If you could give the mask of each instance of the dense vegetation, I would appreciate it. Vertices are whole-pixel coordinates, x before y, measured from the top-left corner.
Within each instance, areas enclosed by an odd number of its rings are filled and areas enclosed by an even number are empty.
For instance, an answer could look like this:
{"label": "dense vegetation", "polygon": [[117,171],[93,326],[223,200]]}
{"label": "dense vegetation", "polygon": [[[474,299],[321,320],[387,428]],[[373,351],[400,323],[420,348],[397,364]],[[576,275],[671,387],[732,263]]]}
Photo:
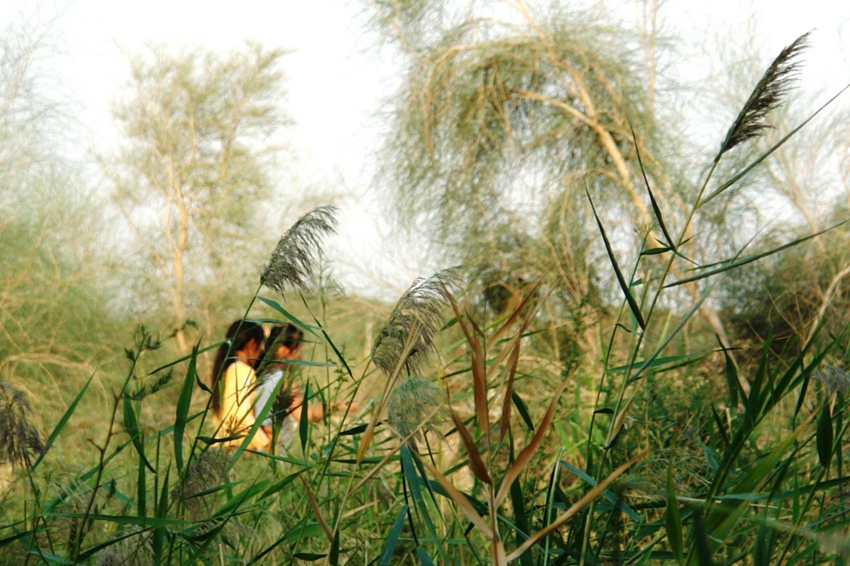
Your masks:
{"label": "dense vegetation", "polygon": [[[27,66],[40,45],[10,27],[1,64],[3,118],[0,262],[0,564],[206,564],[318,562],[332,564],[835,564],[850,560],[845,445],[848,386],[847,277],[847,141],[840,111],[819,123],[826,99],[795,118],[792,87],[811,36],[800,36],[749,78],[749,89],[706,162],[689,162],[661,95],[664,77],[655,69],[658,32],[646,13],[635,31],[593,12],[576,13],[511,3],[509,16],[436,2],[392,2],[373,6],[374,23],[407,66],[400,90],[391,97],[393,126],[380,177],[392,214],[456,267],[420,278],[393,304],[343,294],[320,250],[338,211],[324,206],[302,215],[278,240],[261,237],[259,203],[270,199],[275,130],[287,122],[275,103],[282,94],[283,54],[254,46],[220,59],[200,52],[173,56],[157,50],[134,61],[128,99],[115,110],[126,144],[100,161],[111,188],[111,220],[79,171],[55,158],[47,140],[63,118],[35,86],[38,70]],[[300,376],[307,404],[355,401],[355,408],[311,424],[305,416],[292,443],[268,454],[247,449],[258,423],[234,450],[223,450],[210,407],[210,357],[233,318],[296,324],[307,338]],[[750,194],[779,193],[801,221],[770,229]],[[811,197],[812,183],[829,188]]]}

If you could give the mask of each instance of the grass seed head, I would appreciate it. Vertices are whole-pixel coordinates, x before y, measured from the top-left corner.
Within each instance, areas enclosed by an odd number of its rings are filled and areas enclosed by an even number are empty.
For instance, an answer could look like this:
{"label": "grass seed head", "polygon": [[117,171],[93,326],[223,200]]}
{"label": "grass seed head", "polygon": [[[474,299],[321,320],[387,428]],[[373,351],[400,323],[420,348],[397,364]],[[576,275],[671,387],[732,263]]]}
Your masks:
{"label": "grass seed head", "polygon": [[442,417],[440,408],[444,405],[444,395],[440,388],[424,377],[412,376],[401,381],[391,395],[388,406],[388,421],[392,428],[403,438],[410,436],[414,431],[419,430],[413,437],[419,437],[421,433],[431,429]]}
{"label": "grass seed head", "polygon": [[316,259],[321,253],[321,239],[324,235],[335,232],[337,222],[334,215],[337,209],[332,206],[322,206],[304,215],[282,236],[261,276],[261,283],[283,294],[286,286],[304,289],[313,274],[313,265]]}
{"label": "grass seed head", "polygon": [[212,494],[198,495],[219,485],[225,477],[228,461],[228,456],[220,450],[207,450],[196,457],[186,472],[184,480],[172,493],[172,498],[181,500],[190,516],[197,517],[202,511],[202,503]]}
{"label": "grass seed head", "polygon": [[376,366],[390,376],[399,364],[405,364],[410,373],[417,373],[423,363],[435,350],[434,340],[443,321],[441,313],[448,303],[446,292],[457,285],[457,277],[451,269],[433,275],[426,279],[417,279],[398,301],[386,324],[378,336],[373,347],[371,357]]}
{"label": "grass seed head", "polygon": [[809,32],[798,37],[794,42],[783,49],[765,72],[753,91],[728,132],[715,159],[719,160],[722,155],[736,146],[760,134],[770,126],[765,123],[765,118],[768,113],[782,103],[798,73],[800,65],[796,58],[808,47]]}
{"label": "grass seed head", "polygon": [[814,377],[819,380],[830,397],[837,392],[845,396],[850,388],[850,374],[846,371],[828,364],[825,364],[814,373]]}
{"label": "grass seed head", "polygon": [[0,382],[0,462],[11,462],[13,466],[18,465],[30,466],[32,454],[41,454],[44,449],[38,430],[32,421],[33,410],[24,392],[11,384]]}

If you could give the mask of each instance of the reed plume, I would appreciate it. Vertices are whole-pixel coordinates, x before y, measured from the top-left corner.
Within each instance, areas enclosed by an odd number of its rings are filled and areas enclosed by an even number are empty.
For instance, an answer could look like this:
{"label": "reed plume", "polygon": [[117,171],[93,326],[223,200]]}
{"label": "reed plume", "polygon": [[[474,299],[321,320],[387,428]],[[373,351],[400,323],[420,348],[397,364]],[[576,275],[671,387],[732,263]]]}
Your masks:
{"label": "reed plume", "polygon": [[742,109],[727,133],[715,160],[716,163],[723,154],[740,144],[760,134],[764,130],[770,127],[765,121],[766,115],[780,104],[792,85],[797,76],[800,64],[797,58],[808,46],[810,31],[799,37],[792,43],[784,48],[764,73]]}
{"label": "reed plume", "polygon": [[426,279],[417,279],[409,289],[401,296],[387,322],[375,341],[371,355],[372,360],[386,375],[391,375],[400,364],[404,364],[410,373],[417,373],[421,365],[435,350],[434,339],[442,322],[441,312],[448,305],[447,290],[455,286],[457,279],[453,270],[446,270],[437,273]]}
{"label": "reed plume", "polygon": [[424,377],[416,376],[411,376],[401,382],[394,390],[390,398],[388,406],[388,421],[393,430],[402,438],[406,438],[412,435],[414,439],[420,437],[422,432],[432,429],[434,421],[442,420],[441,408],[444,404],[444,394],[439,387]]}
{"label": "reed plume", "polygon": [[39,432],[32,421],[33,409],[22,390],[9,383],[0,382],[0,462],[9,462],[13,465],[31,465],[31,457],[32,453],[41,454],[44,449]]}
{"label": "reed plume", "polygon": [[323,236],[335,232],[337,222],[335,216],[336,208],[332,206],[323,206],[301,216],[280,239],[273,252],[269,263],[265,267],[261,277],[261,283],[275,290],[283,296],[286,285],[296,288],[305,289],[309,280],[313,274],[313,265],[316,259],[321,253],[320,241]]}

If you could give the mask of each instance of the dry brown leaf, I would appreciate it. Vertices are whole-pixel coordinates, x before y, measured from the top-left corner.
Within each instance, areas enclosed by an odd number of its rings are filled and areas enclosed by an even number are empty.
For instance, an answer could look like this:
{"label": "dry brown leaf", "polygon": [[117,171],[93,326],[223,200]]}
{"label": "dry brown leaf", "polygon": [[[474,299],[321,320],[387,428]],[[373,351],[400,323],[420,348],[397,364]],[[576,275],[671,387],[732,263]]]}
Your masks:
{"label": "dry brown leaf", "polygon": [[300,473],[298,476],[302,483],[309,502],[318,522],[324,531],[330,543],[333,543],[333,533],[324,518],[322,514],[317,501],[308,483]]}
{"label": "dry brown leaf", "polygon": [[492,481],[488,473],[485,465],[476,447],[471,435],[461,419],[453,409],[450,412],[456,428],[466,449],[469,459],[469,466],[473,473],[483,482],[492,486]]}
{"label": "dry brown leaf", "polygon": [[558,391],[552,399],[543,420],[538,427],[533,438],[527,446],[518,454],[516,459],[507,470],[496,498],[496,506],[498,507],[503,503],[509,492],[510,486],[529,462],[542,440],[553,417],[557,403],[566,386],[566,381],[565,379]]}
{"label": "dry brown leaf", "polygon": [[422,463],[424,466],[444,489],[455,504],[472,523],[489,539],[493,539],[493,532],[489,525],[484,521],[483,517],[476,512],[467,498],[446,478],[433,466],[429,463],[423,460]]}

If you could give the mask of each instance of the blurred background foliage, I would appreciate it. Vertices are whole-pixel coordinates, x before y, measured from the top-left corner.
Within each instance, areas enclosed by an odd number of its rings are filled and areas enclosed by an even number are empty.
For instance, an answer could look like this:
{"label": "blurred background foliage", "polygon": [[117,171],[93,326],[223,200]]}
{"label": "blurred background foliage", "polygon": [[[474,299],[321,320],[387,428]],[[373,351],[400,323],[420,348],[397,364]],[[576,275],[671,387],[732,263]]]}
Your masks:
{"label": "blurred background foliage", "polygon": [[[588,467],[604,440],[596,411],[613,406],[632,352],[633,335],[611,332],[623,319],[622,296],[588,201],[591,194],[621,266],[640,266],[629,278],[641,304],[666,267],[659,253],[668,243],[645,189],[648,183],[669,227],[684,225],[716,147],[700,147],[678,101],[683,88],[664,65],[676,57],[677,39],[662,23],[664,3],[640,2],[634,22],[614,19],[603,9],[570,10],[565,3],[392,1],[365,6],[371,25],[398,58],[401,86],[387,96],[389,134],[377,150],[382,165],[375,182],[393,226],[446,265],[457,265],[470,311],[485,331],[515,311],[534,288],[534,330],[524,338],[516,390],[531,415],[541,415],[563,377],[570,375],[561,406],[565,417],[552,424],[558,440],[540,449],[546,459],[566,452]],[[140,326],[162,343],[135,366],[134,391],[159,396],[157,403],[140,403],[139,421],[150,432],[170,425],[180,391],[174,376],[150,372],[192,350],[219,342],[230,322],[242,315],[283,226],[312,204],[295,188],[274,186],[279,171],[293,165],[277,134],[295,119],[286,110],[286,53],[251,44],[224,56],[197,50],[174,54],[160,47],[130,57],[131,79],[113,114],[122,142],[96,158],[98,170],[65,160],[57,148],[74,120],[44,83],[38,61],[50,55],[49,30],[12,24],[0,34],[0,381],[26,391],[38,429],[51,432],[90,377],[91,385],[46,470],[58,476],[83,471],[96,461],[88,443],[112,429],[106,409],[113,401]],[[716,467],[724,433],[713,431],[739,407],[726,399],[730,368],[754,381],[765,364],[765,344],[773,367],[790,367],[802,359],[804,343],[825,347],[844,335],[848,323],[850,260],[850,163],[846,105],[838,105],[763,162],[723,198],[695,211],[681,252],[700,266],[772,249],[834,226],[827,234],[724,276],[664,353],[688,362],[661,369],[635,397],[634,428],[616,449],[629,456],[648,446],[657,451],[630,485],[650,484],[660,493],[672,452],[683,465],[674,479],[683,492],[697,497]],[[392,308],[392,300],[347,293],[324,262],[312,290],[274,298],[301,321],[320,323],[334,343],[317,336],[304,358],[337,366],[314,371],[317,385],[331,387],[344,373],[336,347],[352,371],[366,375],[355,399],[367,415],[386,381],[369,366],[371,348]],[[720,57],[734,72],[698,94],[719,114],[733,117],[769,61],[730,50]],[[449,324],[439,336],[436,359],[421,373],[439,377],[460,410],[471,410],[472,398],[460,330]],[[773,127],[764,138],[732,152],[714,175],[725,181],[807,117],[824,97],[804,92],[770,118]],[[704,280],[676,287],[658,306],[652,339],[660,342],[708,287]],[[306,502],[287,500],[273,512],[281,524]],[[839,339],[829,359],[840,367],[846,358],[846,340]],[[250,317],[279,316],[272,307],[257,303]],[[198,357],[198,373],[205,378],[212,359],[205,352]],[[670,439],[674,423],[685,439],[680,449]],[[671,276],[682,279],[692,272],[678,263]],[[192,407],[203,408],[207,396],[197,394]],[[392,497],[382,485],[375,501]]]}

